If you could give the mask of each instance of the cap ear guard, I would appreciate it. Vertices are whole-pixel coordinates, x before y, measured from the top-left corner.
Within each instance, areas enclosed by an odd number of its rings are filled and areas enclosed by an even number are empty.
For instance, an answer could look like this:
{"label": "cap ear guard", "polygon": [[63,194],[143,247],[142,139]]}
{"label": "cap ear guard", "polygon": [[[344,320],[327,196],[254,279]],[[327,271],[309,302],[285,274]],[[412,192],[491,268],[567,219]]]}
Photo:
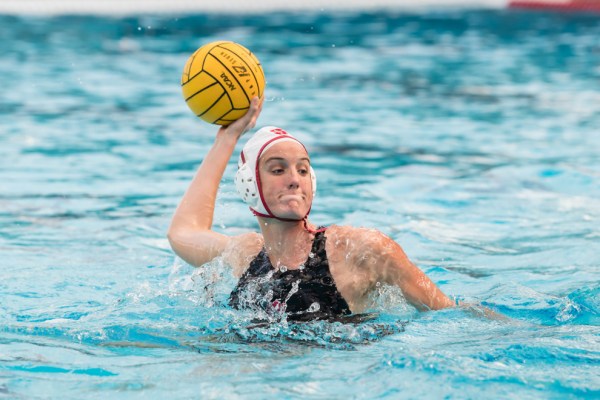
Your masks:
{"label": "cap ear guard", "polygon": [[257,184],[253,172],[247,163],[243,163],[238,169],[236,173],[235,179],[235,183],[238,194],[241,196],[245,203],[247,203],[250,207],[255,208],[258,206],[259,196]]}

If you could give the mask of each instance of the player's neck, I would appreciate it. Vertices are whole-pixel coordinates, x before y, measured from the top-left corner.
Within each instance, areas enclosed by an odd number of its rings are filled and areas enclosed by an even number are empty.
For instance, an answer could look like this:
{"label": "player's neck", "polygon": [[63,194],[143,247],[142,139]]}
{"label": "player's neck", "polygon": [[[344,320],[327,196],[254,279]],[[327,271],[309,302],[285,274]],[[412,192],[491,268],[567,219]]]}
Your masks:
{"label": "player's neck", "polygon": [[263,236],[265,248],[270,257],[271,261],[286,263],[293,265],[304,262],[312,245],[314,235],[307,231],[304,225],[304,221],[280,221],[275,219],[259,218],[259,222]]}

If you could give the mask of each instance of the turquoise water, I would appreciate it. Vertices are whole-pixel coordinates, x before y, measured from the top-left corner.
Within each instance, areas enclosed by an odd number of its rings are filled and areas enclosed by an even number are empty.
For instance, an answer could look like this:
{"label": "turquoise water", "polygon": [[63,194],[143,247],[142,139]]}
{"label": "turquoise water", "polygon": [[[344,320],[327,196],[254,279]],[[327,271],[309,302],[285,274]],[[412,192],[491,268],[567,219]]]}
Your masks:
{"label": "turquoise water", "polygon": [[[2,274],[0,285],[0,398],[469,398],[594,398],[600,395],[600,24],[598,17],[508,11],[448,10],[416,13],[276,13],[261,16],[189,15],[123,17],[0,17],[0,121],[0,243]],[[382,287],[372,300],[377,319],[360,324],[318,323],[252,327],[251,316],[223,305],[235,281],[219,261],[197,270],[176,259],[164,236],[172,213],[217,129],[194,118],[183,102],[178,84],[187,55],[206,42],[223,39],[238,41],[252,49],[263,62],[268,82],[264,111],[258,125],[282,125],[307,143],[320,181],[311,219],[318,224],[347,224],[378,228],[398,241],[409,255],[449,296],[482,304],[509,317],[510,321],[491,320],[462,308],[418,314],[393,288]],[[215,230],[233,234],[257,228],[255,221],[234,192],[234,159],[226,172],[215,216]]]}

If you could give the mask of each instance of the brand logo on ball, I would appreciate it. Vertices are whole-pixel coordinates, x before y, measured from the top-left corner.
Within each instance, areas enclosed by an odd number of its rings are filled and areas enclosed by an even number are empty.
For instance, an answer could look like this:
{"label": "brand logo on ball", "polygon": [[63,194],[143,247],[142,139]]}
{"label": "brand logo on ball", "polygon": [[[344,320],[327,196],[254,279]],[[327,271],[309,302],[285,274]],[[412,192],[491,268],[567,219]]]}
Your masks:
{"label": "brand logo on ball", "polygon": [[246,67],[242,66],[234,66],[232,67],[238,75],[239,77],[250,76],[250,75],[247,71]]}
{"label": "brand logo on ball", "polygon": [[236,89],[236,88],[233,84],[233,83],[225,73],[221,73],[220,77],[222,78],[224,83],[228,86],[231,91],[237,90]]}

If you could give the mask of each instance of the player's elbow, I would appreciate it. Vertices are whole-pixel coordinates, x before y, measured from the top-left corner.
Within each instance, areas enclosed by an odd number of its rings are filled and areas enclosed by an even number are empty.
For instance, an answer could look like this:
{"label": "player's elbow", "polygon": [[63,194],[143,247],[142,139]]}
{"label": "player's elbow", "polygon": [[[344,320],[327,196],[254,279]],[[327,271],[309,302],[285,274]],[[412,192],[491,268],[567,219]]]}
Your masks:
{"label": "player's elbow", "polygon": [[169,243],[173,251],[180,256],[188,251],[188,248],[193,247],[194,241],[191,234],[190,230],[174,227],[170,227],[168,230],[166,235]]}
{"label": "player's elbow", "polygon": [[198,230],[182,228],[183,229],[169,229],[167,232],[167,238],[172,249],[178,256],[188,263],[194,266],[201,266],[221,255],[227,243],[227,237],[208,230]]}
{"label": "player's elbow", "polygon": [[191,226],[183,224],[180,219],[174,218],[173,219],[166,233],[167,238],[173,250],[178,243],[184,243],[190,240],[190,236],[192,236],[194,232],[198,231]]}
{"label": "player's elbow", "polygon": [[176,243],[181,241],[182,233],[180,229],[178,229],[172,225],[171,225],[167,231],[166,236],[170,245],[173,250],[176,245]]}

